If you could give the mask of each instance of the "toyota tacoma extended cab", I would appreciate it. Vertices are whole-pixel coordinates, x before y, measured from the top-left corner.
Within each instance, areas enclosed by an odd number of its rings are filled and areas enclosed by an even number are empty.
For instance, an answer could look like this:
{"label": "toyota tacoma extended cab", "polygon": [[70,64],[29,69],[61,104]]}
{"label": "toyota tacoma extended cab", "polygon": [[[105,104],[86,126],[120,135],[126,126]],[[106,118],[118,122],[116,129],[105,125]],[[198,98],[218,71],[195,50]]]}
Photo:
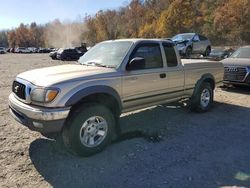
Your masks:
{"label": "toyota tacoma extended cab", "polygon": [[12,92],[9,97],[9,101],[10,113],[16,120],[30,129],[44,134],[55,133],[62,135],[65,145],[69,147],[71,151],[83,156],[88,156],[100,151],[118,135],[120,130],[119,126],[119,118],[122,113],[155,105],[176,101],[183,99],[190,99],[191,108],[199,112],[204,112],[210,109],[213,99],[213,91],[218,83],[221,83],[223,79],[223,65],[219,62],[214,62],[206,60],[185,60],[181,61],[178,51],[174,43],[170,40],[152,39],[125,39],[121,40],[104,41],[91,48],[85,55],[81,57],[78,64],[70,64],[39,69],[33,70],[19,74],[13,82]]}

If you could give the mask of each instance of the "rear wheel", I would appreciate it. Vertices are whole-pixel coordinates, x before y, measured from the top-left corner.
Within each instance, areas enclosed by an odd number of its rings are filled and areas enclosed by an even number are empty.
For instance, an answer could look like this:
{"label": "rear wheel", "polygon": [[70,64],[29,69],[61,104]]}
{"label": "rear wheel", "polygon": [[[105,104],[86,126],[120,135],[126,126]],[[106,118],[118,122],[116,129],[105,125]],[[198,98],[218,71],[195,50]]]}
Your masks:
{"label": "rear wheel", "polygon": [[63,134],[64,142],[67,147],[77,154],[81,156],[88,156],[92,155],[101,151],[111,142],[112,136],[114,132],[115,121],[113,115],[109,109],[102,105],[97,104],[91,105],[85,105],[74,111],[71,116],[67,122],[67,127],[64,129]]}
{"label": "rear wheel", "polygon": [[203,55],[206,57],[210,55],[211,51],[211,48],[209,47],[207,47]]}
{"label": "rear wheel", "polygon": [[204,84],[203,82],[191,99],[191,109],[198,112],[205,112],[209,110],[213,102],[213,92],[212,88],[210,84],[205,82]]}

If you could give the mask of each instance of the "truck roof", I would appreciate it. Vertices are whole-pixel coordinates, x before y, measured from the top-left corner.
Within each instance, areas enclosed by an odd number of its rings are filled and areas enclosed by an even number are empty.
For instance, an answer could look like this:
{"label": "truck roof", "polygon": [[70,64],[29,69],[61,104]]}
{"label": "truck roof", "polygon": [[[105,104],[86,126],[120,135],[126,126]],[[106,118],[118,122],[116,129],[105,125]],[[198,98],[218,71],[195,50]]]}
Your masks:
{"label": "truck roof", "polygon": [[134,43],[144,41],[155,41],[160,42],[164,41],[172,43],[174,42],[169,39],[161,39],[163,38],[156,39],[152,39],[138,38],[132,38],[130,39],[120,39],[112,40],[104,41],[104,42],[119,41],[129,41]]}

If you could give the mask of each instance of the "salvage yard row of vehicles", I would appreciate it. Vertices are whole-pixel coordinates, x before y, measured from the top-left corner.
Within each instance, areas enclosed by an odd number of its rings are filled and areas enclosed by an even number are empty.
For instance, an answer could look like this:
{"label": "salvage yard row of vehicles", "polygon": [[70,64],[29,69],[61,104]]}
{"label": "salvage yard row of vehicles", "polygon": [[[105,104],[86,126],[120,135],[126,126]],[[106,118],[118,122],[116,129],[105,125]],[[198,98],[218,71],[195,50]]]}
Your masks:
{"label": "salvage yard row of vehicles", "polygon": [[44,48],[28,47],[22,47],[12,48],[8,48],[0,47],[0,53],[7,53],[5,52],[14,53],[48,53],[56,49],[53,48]]}

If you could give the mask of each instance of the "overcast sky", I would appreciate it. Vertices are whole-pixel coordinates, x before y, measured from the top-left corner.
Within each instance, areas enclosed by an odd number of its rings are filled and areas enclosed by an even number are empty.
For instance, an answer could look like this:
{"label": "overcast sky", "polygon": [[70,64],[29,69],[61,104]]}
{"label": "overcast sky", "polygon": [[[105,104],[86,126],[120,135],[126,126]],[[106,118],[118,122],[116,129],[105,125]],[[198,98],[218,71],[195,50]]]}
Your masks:
{"label": "overcast sky", "polygon": [[9,29],[20,26],[20,23],[29,24],[32,22],[35,22],[39,24],[43,24],[53,20],[57,18],[63,21],[72,21],[77,20],[82,17],[86,14],[95,14],[99,10],[111,9],[115,9],[127,4],[131,0],[40,0],[42,1],[26,0],[21,1],[19,0],[2,0],[0,4],[0,30],[5,29]]}

